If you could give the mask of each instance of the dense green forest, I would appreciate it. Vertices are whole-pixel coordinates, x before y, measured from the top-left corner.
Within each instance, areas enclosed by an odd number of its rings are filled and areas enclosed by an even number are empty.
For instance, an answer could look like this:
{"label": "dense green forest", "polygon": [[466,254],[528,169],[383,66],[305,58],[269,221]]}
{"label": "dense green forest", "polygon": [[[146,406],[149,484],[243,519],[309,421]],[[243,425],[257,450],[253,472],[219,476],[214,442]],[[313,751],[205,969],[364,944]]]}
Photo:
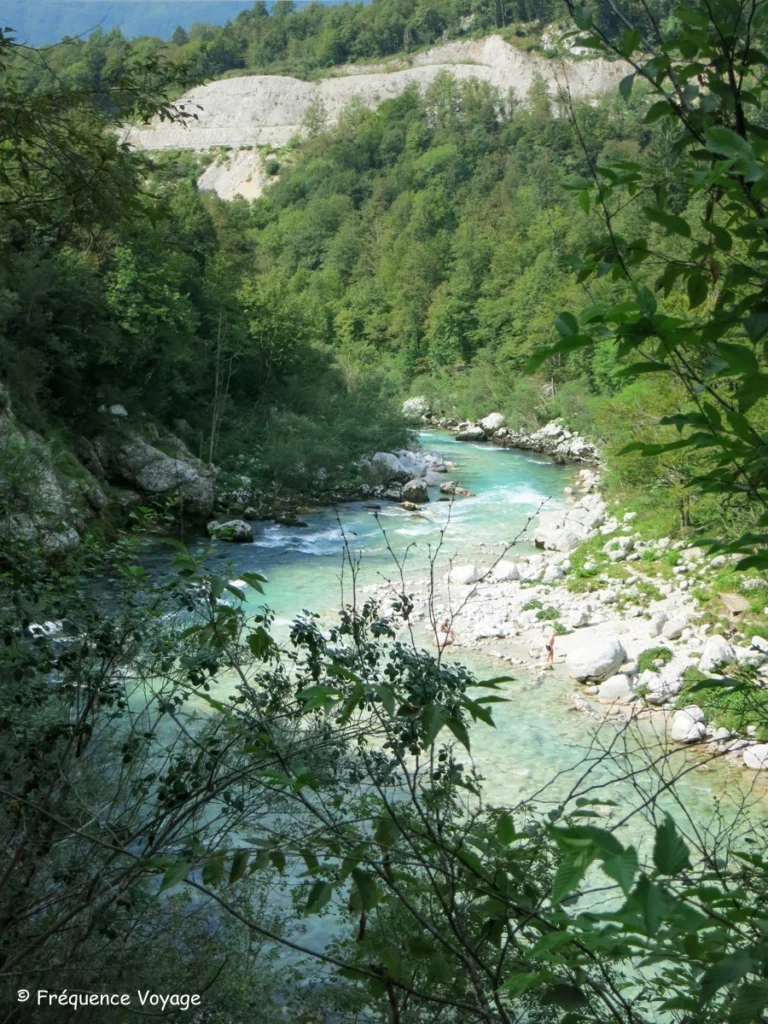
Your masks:
{"label": "dense green forest", "polygon": [[[407,439],[397,403],[418,390],[449,414],[503,410],[512,423],[535,424],[557,413],[603,440],[614,486],[641,505],[676,509],[675,536],[705,527],[728,572],[768,569],[767,300],[768,132],[764,119],[767,15],[751,0],[700,0],[648,36],[628,26],[619,36],[587,7],[568,8],[589,45],[632,64],[617,96],[581,106],[549,97],[540,83],[523,99],[443,76],[423,98],[411,91],[371,112],[352,105],[337,126],[284,153],[281,178],[262,200],[225,202],[197,190],[194,157],[136,155],[119,144],[117,123],[181,116],[171,101],[198,73],[139,45],[91,73],[51,79],[33,55],[0,34],[0,367],[0,526],[0,983],[8,1020],[134,1020],[136,1013],[187,1013],[201,1024],[280,1021],[483,1024],[764,1024],[768,1002],[765,824],[747,797],[714,801],[701,821],[678,784],[718,755],[677,761],[664,746],[637,744],[632,724],[589,746],[567,793],[543,783],[538,799],[491,805],[471,759],[509,678],[476,681],[467,669],[414,639],[410,594],[396,590],[389,608],[351,597],[331,624],[306,610],[287,627],[243,592],[270,599],[267,579],[170,539],[162,573],[147,569],[146,543],[177,525],[176,510],[138,506],[106,536],[85,524],[74,545],[48,545],[31,524],[67,528],[69,511],[49,507],[52,483],[80,473],[93,433],[131,429],[161,446],[170,427],[205,461],[248,470],[257,488],[354,475],[357,456]],[[690,679],[683,700],[714,693],[764,729],[764,689],[746,660],[723,675]],[[570,583],[595,580],[580,551]],[[361,20],[391,9],[385,0],[359,10]],[[681,567],[667,537],[667,577]],[[642,653],[663,665],[664,646]]]}

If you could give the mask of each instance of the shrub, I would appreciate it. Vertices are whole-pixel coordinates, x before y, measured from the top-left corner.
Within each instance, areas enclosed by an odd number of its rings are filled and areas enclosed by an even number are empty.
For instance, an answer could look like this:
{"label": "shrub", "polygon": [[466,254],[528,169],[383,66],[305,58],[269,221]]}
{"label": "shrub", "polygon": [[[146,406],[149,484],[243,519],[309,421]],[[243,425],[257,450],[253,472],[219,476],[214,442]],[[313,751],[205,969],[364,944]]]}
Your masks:
{"label": "shrub", "polygon": [[644,650],[638,657],[638,668],[641,673],[647,670],[655,671],[656,667],[654,662],[659,661],[666,665],[672,660],[673,652],[668,647],[660,646]]}

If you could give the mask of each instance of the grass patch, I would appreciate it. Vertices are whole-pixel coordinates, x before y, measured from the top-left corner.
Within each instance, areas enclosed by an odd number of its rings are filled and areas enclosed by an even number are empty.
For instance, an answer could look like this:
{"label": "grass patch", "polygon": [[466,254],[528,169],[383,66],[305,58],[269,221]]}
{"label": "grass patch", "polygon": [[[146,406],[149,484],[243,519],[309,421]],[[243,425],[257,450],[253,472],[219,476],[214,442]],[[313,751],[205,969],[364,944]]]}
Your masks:
{"label": "grass patch", "polygon": [[543,605],[541,601],[537,599],[532,599],[522,606],[522,611],[539,610],[543,609]]}
{"label": "grass patch", "polygon": [[665,665],[669,663],[673,657],[673,651],[669,648],[664,646],[660,646],[644,650],[638,657],[637,661],[639,673],[641,673],[647,670],[656,671],[656,666],[653,662],[660,661]]}
{"label": "grass patch", "polygon": [[[696,669],[687,669],[684,675],[686,685],[677,698],[676,707],[681,708],[694,703],[701,707],[709,722],[717,727],[723,727],[740,734],[745,734],[748,725],[756,726],[756,738],[768,741],[768,691],[756,685],[745,672],[739,679],[710,680]],[[700,689],[695,686],[706,681],[708,685]]]}
{"label": "grass patch", "polygon": [[537,612],[536,619],[543,621],[556,621],[560,611],[554,607],[550,606],[541,608]]}

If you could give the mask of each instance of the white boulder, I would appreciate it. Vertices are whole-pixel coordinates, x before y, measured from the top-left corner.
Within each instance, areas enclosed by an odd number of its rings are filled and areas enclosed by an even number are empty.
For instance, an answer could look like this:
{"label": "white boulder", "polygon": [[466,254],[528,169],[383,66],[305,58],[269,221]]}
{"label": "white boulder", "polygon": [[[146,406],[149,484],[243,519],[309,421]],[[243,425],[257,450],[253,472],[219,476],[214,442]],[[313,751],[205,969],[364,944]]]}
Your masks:
{"label": "white boulder", "polygon": [[682,743],[692,743],[703,739],[706,734],[706,728],[704,724],[704,716],[701,708],[696,705],[691,705],[678,711],[673,715],[670,733],[672,740]]}
{"label": "white boulder", "polygon": [[743,758],[745,766],[753,770],[768,770],[768,744],[757,744],[743,749]]}
{"label": "white boulder", "polygon": [[598,697],[600,701],[615,703],[630,703],[635,699],[635,695],[630,684],[627,676],[621,672],[610,677],[601,683],[598,690]]}
{"label": "white boulder", "polygon": [[686,619],[682,617],[675,617],[667,620],[662,627],[662,633],[665,638],[671,640],[675,640],[680,638],[687,624]]}
{"label": "white boulder", "polygon": [[499,413],[491,413],[479,421],[479,424],[485,433],[491,435],[505,425],[505,419],[503,415]]}
{"label": "white boulder", "polygon": [[736,656],[732,647],[723,636],[716,634],[706,639],[698,667],[701,672],[716,672],[720,669],[734,662]]}
{"label": "white boulder", "polygon": [[518,564],[512,561],[502,560],[494,568],[493,573],[495,580],[501,582],[520,580],[520,572]]}
{"label": "white boulder", "polygon": [[234,519],[223,523],[216,521],[212,521],[207,524],[207,530],[210,536],[222,541],[229,541],[235,543],[245,543],[253,541],[253,534],[251,526],[249,522],[238,519]]}
{"label": "white boulder", "polygon": [[477,582],[480,578],[480,573],[476,565],[464,565],[462,566],[455,566],[450,569],[446,576],[446,582],[463,585],[469,585]]}
{"label": "white boulder", "polygon": [[465,424],[460,427],[455,436],[458,441],[482,441],[486,440],[486,436],[485,432],[481,426],[474,424]]}
{"label": "white boulder", "polygon": [[425,396],[421,395],[408,399],[403,403],[401,411],[404,418],[410,423],[419,423],[423,417],[429,414],[431,410],[429,401]]}
{"label": "white boulder", "polygon": [[411,480],[404,484],[402,492],[403,498],[406,501],[417,504],[423,504],[429,502],[429,496],[427,486],[425,480],[417,478]]}
{"label": "white boulder", "polygon": [[617,637],[605,637],[591,642],[570,652],[567,661],[568,672],[571,677],[579,681],[595,680],[602,681],[615,674],[626,659],[626,653],[621,643]]}

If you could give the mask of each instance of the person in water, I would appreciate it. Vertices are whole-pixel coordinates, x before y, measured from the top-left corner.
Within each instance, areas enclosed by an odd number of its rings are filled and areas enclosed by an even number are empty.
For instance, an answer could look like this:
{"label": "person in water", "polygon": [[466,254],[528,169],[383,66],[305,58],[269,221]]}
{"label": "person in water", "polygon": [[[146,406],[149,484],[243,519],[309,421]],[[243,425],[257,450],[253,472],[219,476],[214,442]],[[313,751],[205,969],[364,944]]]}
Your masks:
{"label": "person in water", "polygon": [[545,642],[545,646],[547,651],[546,662],[548,664],[554,664],[554,650],[556,635],[557,634],[553,631]]}

